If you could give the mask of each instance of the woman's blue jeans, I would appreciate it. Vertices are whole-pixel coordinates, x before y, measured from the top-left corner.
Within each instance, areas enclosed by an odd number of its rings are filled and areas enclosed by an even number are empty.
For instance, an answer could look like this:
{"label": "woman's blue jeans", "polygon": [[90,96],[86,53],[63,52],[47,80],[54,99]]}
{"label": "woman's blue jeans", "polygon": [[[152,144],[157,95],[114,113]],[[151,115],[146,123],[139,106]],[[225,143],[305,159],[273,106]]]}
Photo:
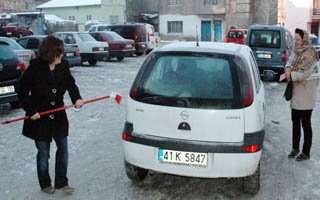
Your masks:
{"label": "woman's blue jeans", "polygon": [[[68,144],[67,137],[61,138],[59,138],[53,137],[57,147],[56,155],[55,172],[55,188],[60,188],[65,186],[68,185],[67,171],[68,161]],[[49,173],[49,169],[50,147],[50,141],[43,141],[35,140],[35,144],[38,150],[37,157],[37,170],[40,187],[43,189],[49,186],[51,186],[51,179]]]}

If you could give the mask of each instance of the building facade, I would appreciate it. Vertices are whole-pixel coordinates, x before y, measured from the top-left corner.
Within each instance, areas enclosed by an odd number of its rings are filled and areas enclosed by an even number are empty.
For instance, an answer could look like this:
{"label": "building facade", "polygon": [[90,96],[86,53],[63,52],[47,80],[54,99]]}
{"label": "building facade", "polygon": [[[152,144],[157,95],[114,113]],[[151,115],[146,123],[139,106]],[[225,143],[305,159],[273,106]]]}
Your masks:
{"label": "building facade", "polygon": [[0,13],[11,13],[20,12],[35,11],[37,6],[46,2],[50,0],[0,0]]}
{"label": "building facade", "polygon": [[73,20],[77,22],[79,31],[85,31],[85,26],[87,22],[94,21],[98,21],[106,23],[110,23],[125,22],[126,20],[126,0],[91,0],[78,2],[75,0],[70,0],[64,2],[53,0],[49,2],[41,5],[36,8],[40,9],[42,13],[43,12],[47,14],[53,14],[63,19],[69,20]]}

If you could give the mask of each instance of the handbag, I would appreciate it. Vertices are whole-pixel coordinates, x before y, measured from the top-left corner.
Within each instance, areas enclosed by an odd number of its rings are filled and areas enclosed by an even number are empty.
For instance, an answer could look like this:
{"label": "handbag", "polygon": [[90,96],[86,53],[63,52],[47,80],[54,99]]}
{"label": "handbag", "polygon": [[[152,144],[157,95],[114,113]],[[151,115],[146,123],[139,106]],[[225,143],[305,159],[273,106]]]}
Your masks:
{"label": "handbag", "polygon": [[291,100],[293,93],[293,83],[292,81],[288,81],[285,92],[284,91],[284,96],[285,100],[289,101],[290,100]]}

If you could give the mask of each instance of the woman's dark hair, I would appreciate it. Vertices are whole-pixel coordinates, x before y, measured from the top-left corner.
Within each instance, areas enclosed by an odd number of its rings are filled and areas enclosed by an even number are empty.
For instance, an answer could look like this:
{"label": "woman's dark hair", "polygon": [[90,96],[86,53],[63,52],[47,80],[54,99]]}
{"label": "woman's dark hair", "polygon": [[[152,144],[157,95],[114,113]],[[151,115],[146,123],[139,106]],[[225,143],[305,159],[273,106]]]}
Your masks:
{"label": "woman's dark hair", "polygon": [[300,29],[296,28],[295,30],[295,34],[296,33],[300,35],[303,40],[304,36],[304,31]]}
{"label": "woman's dark hair", "polygon": [[42,41],[39,47],[39,54],[40,59],[44,61],[49,63],[49,64],[53,63],[56,58],[62,54],[63,54],[64,50],[63,41],[58,38],[54,36],[50,35],[49,35]]}

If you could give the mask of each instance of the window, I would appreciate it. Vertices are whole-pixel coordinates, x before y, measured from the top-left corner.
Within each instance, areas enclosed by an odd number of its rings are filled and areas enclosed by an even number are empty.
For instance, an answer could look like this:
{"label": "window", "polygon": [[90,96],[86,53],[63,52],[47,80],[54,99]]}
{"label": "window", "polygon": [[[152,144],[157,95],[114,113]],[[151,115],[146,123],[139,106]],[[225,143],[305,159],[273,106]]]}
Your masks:
{"label": "window", "polygon": [[69,20],[73,20],[74,21],[75,20],[75,16],[69,16]]}
{"label": "window", "polygon": [[182,0],[168,0],[168,5],[181,5],[182,4]]}
{"label": "window", "polygon": [[181,21],[168,21],[168,33],[182,33],[183,31],[183,22]]}
{"label": "window", "polygon": [[40,44],[41,43],[37,40],[39,39],[30,38],[28,41],[26,48],[27,49],[38,49]]}
{"label": "window", "polygon": [[280,48],[281,43],[280,36],[280,31],[276,30],[253,30],[251,36],[250,40],[250,44],[249,46],[254,47],[258,47],[275,48]]}
{"label": "window", "polygon": [[219,0],[204,0],[204,5],[217,5],[217,1]]}
{"label": "window", "polygon": [[118,23],[119,22],[118,17],[119,16],[110,16],[110,23]]}
{"label": "window", "polygon": [[64,43],[69,44],[76,44],[76,41],[73,35],[71,34],[66,34],[64,39]]}
{"label": "window", "polygon": [[87,22],[88,21],[92,20],[92,15],[87,15],[86,18]]}

